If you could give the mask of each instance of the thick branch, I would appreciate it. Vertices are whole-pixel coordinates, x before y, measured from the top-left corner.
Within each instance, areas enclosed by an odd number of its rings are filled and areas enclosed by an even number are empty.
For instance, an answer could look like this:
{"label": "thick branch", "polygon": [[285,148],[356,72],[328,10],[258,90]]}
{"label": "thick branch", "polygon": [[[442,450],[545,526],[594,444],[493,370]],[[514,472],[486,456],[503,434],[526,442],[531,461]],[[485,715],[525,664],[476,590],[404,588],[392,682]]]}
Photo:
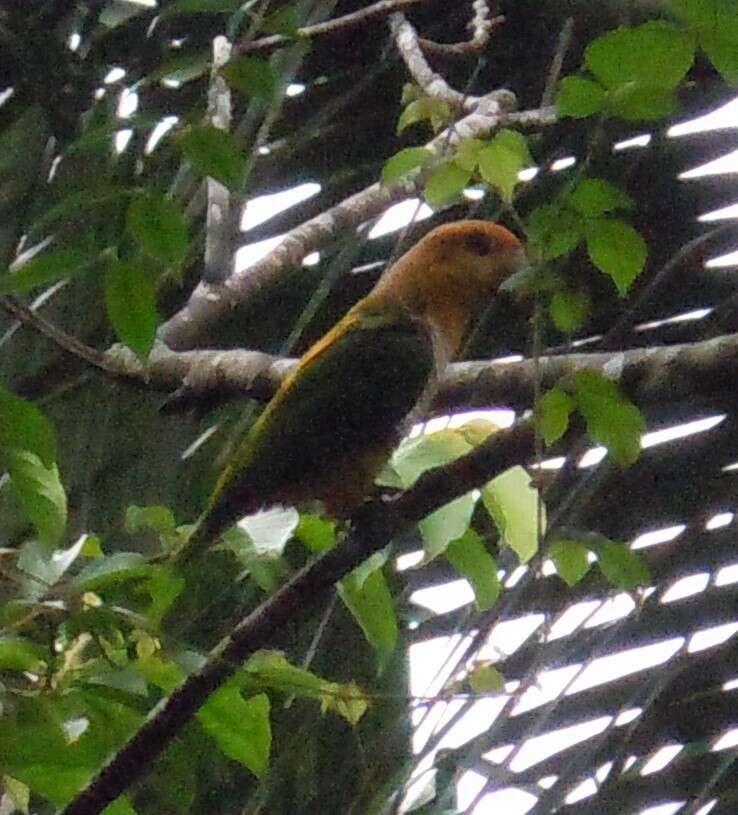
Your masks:
{"label": "thick branch", "polygon": [[533,434],[531,423],[525,421],[495,435],[471,453],[444,467],[427,472],[397,500],[387,505],[370,505],[353,524],[352,531],[340,545],[294,575],[290,581],[238,624],[231,634],[213,650],[203,668],[193,674],[160,705],[141,728],[121,749],[90,784],[65,808],[64,815],[96,815],[146,773],[156,758],[192,718],[207,698],[233,674],[244,660],[257,649],[268,646],[277,632],[289,622],[323,599],[334,584],[374,552],[382,548],[400,531],[417,522],[434,509],[482,484],[514,464],[527,459],[532,452]]}
{"label": "thick branch", "polygon": [[[399,9],[406,8],[426,2],[428,0],[381,0],[375,4],[335,19],[297,29],[297,39],[308,39],[342,32],[348,29],[362,25],[374,18],[388,14]],[[294,41],[290,38],[280,35],[273,35],[253,41],[240,44],[235,49],[236,54],[268,53],[279,47],[289,45]]]}
{"label": "thick branch", "polygon": [[[633,349],[619,352],[581,353],[540,358],[541,388],[551,388],[563,378],[583,369],[602,371],[617,382],[638,403],[683,398],[695,393],[713,393],[730,387],[738,375],[738,333],[694,343]],[[297,360],[274,357],[260,352],[235,350],[174,352],[160,344],[156,347],[144,369],[137,357],[126,348],[118,345],[105,355],[106,368],[121,376],[146,382],[152,388],[168,393],[184,387],[188,396],[195,401],[215,396],[224,398],[238,396],[269,400]],[[450,364],[441,382],[430,410],[435,413],[501,405],[522,409],[532,407],[535,375],[532,359],[518,362],[469,361]]]}
{"label": "thick branch", "polygon": [[[170,347],[181,349],[190,348],[209,325],[214,324],[230,310],[276,280],[286,271],[299,265],[306,256],[337,237],[341,231],[357,227],[365,221],[380,214],[389,205],[417,194],[420,186],[420,175],[410,176],[404,184],[386,188],[377,183],[345,199],[338,204],[287,233],[278,247],[252,266],[237,271],[221,286],[197,285],[185,307],[162,326],[160,336]],[[514,97],[510,92],[502,90],[483,98],[478,111],[463,118],[450,129],[442,132],[426,146],[438,155],[462,139],[472,137],[487,138],[501,125],[522,128],[549,126],[557,121],[556,110],[550,107],[516,113],[508,112]]]}

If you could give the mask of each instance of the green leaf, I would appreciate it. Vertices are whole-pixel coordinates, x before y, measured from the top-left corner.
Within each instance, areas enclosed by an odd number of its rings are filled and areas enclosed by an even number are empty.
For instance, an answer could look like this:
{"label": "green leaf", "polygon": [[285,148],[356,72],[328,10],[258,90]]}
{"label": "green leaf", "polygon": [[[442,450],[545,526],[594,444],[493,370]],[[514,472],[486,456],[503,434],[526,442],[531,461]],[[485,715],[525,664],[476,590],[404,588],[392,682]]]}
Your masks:
{"label": "green leaf", "polygon": [[431,468],[444,465],[464,454],[471,450],[471,445],[464,434],[463,429],[446,429],[404,440],[393,454],[392,461],[393,470],[401,478],[401,486],[407,488],[411,486],[423,472]]}
{"label": "green leaf", "polygon": [[85,567],[74,580],[75,587],[82,591],[91,591],[98,592],[131,580],[149,576],[153,573],[155,566],[148,563],[144,556],[136,552],[118,552],[97,560]]}
{"label": "green leaf", "polygon": [[251,537],[239,524],[227,530],[217,548],[232,552],[245,569],[240,579],[248,575],[261,589],[269,594],[273,593],[285,580],[288,576],[290,571],[288,564],[281,556],[278,551],[261,551],[255,544]]}
{"label": "green leaf", "polygon": [[33,403],[18,397],[0,384],[0,448],[7,448],[11,450],[23,450],[35,453],[46,467],[52,467],[56,458],[56,443],[55,432],[52,424]]}
{"label": "green leaf", "polygon": [[618,209],[631,209],[634,203],[631,197],[620,188],[604,179],[596,178],[586,178],[578,183],[567,197],[567,203],[585,217],[596,217]]}
{"label": "green leaf", "polygon": [[734,85],[738,84],[738,20],[735,20],[732,29],[721,29],[717,27],[701,30],[699,35],[700,39],[700,44],[710,60],[726,82]]}
{"label": "green leaf", "polygon": [[271,746],[270,703],[266,694],[260,694],[245,700],[236,682],[229,682],[214,692],[197,714],[197,718],[205,731],[215,740],[223,754],[240,763],[258,777],[262,776],[268,767]]}
{"label": "green leaf", "polygon": [[134,534],[142,530],[150,529],[163,535],[173,534],[176,529],[176,521],[172,511],[169,507],[155,505],[143,507],[132,505],[126,509],[125,524],[125,529],[128,534]]}
{"label": "green leaf", "polygon": [[29,787],[21,782],[7,775],[2,777],[2,786],[5,793],[11,801],[13,806],[24,815],[29,815],[30,793]]}
{"label": "green leaf", "polygon": [[280,651],[263,650],[252,655],[244,666],[244,671],[248,676],[249,680],[253,680],[258,688],[264,688],[288,694],[293,694],[309,698],[319,698],[326,681],[311,672],[292,664]]}
{"label": "green leaf", "polygon": [[381,183],[386,186],[391,186],[409,173],[416,169],[425,165],[432,157],[432,153],[424,147],[408,147],[400,151],[388,159],[383,166],[381,173]]}
{"label": "green leaf", "polygon": [[[431,468],[443,465],[457,458],[472,449],[467,429],[457,428],[428,433],[403,442],[395,452],[391,461],[392,472],[398,477],[399,485],[406,488],[412,485],[420,474]],[[419,527],[424,543],[426,560],[430,560],[442,553],[450,542],[462,536],[468,527],[476,500],[470,492],[441,507],[420,522]]]}
{"label": "green leaf", "polygon": [[271,34],[280,35],[289,39],[297,39],[299,35],[300,18],[296,6],[291,3],[284,6],[273,13],[266,17],[261,26],[262,31]]}
{"label": "green leaf", "polygon": [[551,546],[549,550],[550,557],[554,564],[557,574],[570,586],[574,586],[586,575],[590,568],[587,548],[577,540],[558,539]]}
{"label": "green leaf", "polygon": [[231,134],[209,125],[202,125],[191,128],[179,137],[179,144],[185,156],[200,173],[218,180],[228,188],[237,191],[243,186],[247,164],[243,149]]}
{"label": "green leaf", "polygon": [[465,138],[457,144],[453,161],[463,168],[473,172],[477,169],[480,151],[488,144],[483,140],[475,138]]}
{"label": "green leaf", "polygon": [[470,672],[467,679],[470,687],[474,692],[479,694],[502,693],[504,690],[504,685],[505,681],[503,675],[491,663],[482,663],[474,667]]}
{"label": "green leaf", "polygon": [[452,161],[439,166],[432,171],[425,185],[424,192],[424,198],[431,207],[438,208],[450,203],[459,198],[470,181],[472,174],[469,170],[464,169]]}
{"label": "green leaf", "polygon": [[566,290],[553,293],[550,305],[550,316],[557,329],[563,332],[570,333],[582,327],[588,318],[590,311],[590,301],[586,292]]}
{"label": "green leaf", "polygon": [[644,239],[632,226],[616,219],[598,219],[589,221],[586,226],[586,237],[589,256],[593,264],[612,279],[622,297],[626,294],[630,285],[644,268],[647,256],[647,248]]}
{"label": "green leaf", "polygon": [[650,580],[650,574],[648,568],[642,559],[634,552],[630,548],[628,544],[610,541],[605,541],[592,548],[597,557],[597,564],[605,578],[613,585],[619,588],[630,589],[647,584]]}
{"label": "green leaf", "polygon": [[671,4],[675,12],[684,18],[697,36],[700,45],[725,81],[734,84],[738,84],[738,7],[733,0],[672,0]]}
{"label": "green leaf", "polygon": [[[531,485],[531,478],[522,466],[514,466],[486,484],[482,490],[482,501],[495,522],[506,544],[515,552],[522,563],[526,562],[538,551],[538,492]],[[545,534],[545,513],[542,527],[540,535]]]}
{"label": "green leaf", "polygon": [[144,253],[168,265],[179,266],[186,257],[188,246],[187,227],[182,213],[175,203],[163,195],[153,192],[148,192],[134,198],[129,205],[126,216],[128,229],[140,246]]}
{"label": "green leaf", "polygon": [[577,76],[562,78],[556,98],[556,105],[561,115],[576,118],[585,118],[601,111],[605,103],[606,93],[600,84],[588,79]]}
{"label": "green leaf", "polygon": [[636,82],[629,82],[610,92],[607,99],[607,109],[610,115],[616,116],[633,121],[649,121],[662,119],[676,110],[676,95],[673,89],[654,85],[648,85]]}
{"label": "green leaf", "polygon": [[570,416],[576,406],[576,402],[574,398],[560,388],[555,387],[548,391],[540,400],[537,407],[536,419],[538,429],[547,446],[551,445],[561,438],[568,428]]}
{"label": "green leaf", "polygon": [[299,540],[314,554],[319,554],[332,548],[336,541],[336,526],[335,522],[318,515],[306,513],[301,515],[299,523],[295,532],[295,537]]}
{"label": "green leaf", "polygon": [[526,141],[523,135],[515,131],[503,129],[478,153],[479,170],[483,179],[497,190],[505,201],[511,202],[515,186],[518,182],[518,175],[522,169],[533,164]]}
{"label": "green leaf", "polygon": [[692,37],[682,29],[663,21],[651,21],[630,30],[623,28],[608,32],[592,42],[585,51],[585,65],[606,88],[616,88],[628,82],[636,82],[646,85],[675,88],[690,69],[694,58],[694,42]]}
{"label": "green leaf", "polygon": [[137,813],[129,801],[126,796],[121,796],[103,809],[101,815],[137,815]]}
{"label": "green leaf", "polygon": [[245,687],[250,691],[252,685],[258,689],[267,688],[281,693],[319,700],[323,711],[331,710],[344,718],[352,724],[356,724],[368,707],[365,695],[354,682],[340,684],[328,681],[302,668],[292,665],[281,652],[274,651],[260,651],[248,659],[241,676],[245,677]]}
{"label": "green leaf", "polygon": [[580,242],[584,236],[584,219],[577,213],[555,204],[546,204],[530,212],[528,229],[531,242],[541,253],[544,260],[553,260],[574,250]]}
{"label": "green leaf", "polygon": [[480,536],[472,529],[467,529],[464,535],[449,544],[444,553],[446,558],[459,573],[468,580],[474,590],[476,607],[481,610],[485,610],[493,606],[499,596],[501,587],[497,572],[497,565],[495,560],[487,550]]}
{"label": "green leaf", "polygon": [[[163,84],[170,84],[182,85],[199,78],[209,71],[210,63],[210,55],[208,50],[199,50],[194,52],[181,54],[174,58],[165,62],[149,74],[144,81],[148,84],[159,81]],[[128,124],[128,118],[125,123]]]}
{"label": "green leaf", "polygon": [[287,543],[292,537],[299,524],[299,515],[293,507],[277,507],[243,518],[238,525],[249,537],[257,554],[264,556],[277,556],[282,554]]}
{"label": "green leaf", "polygon": [[421,521],[418,526],[420,532],[422,536],[426,563],[446,551],[448,546],[455,540],[463,536],[468,529],[477,500],[473,493],[469,492],[437,509]]}
{"label": "green leaf", "polygon": [[275,97],[278,84],[278,78],[269,61],[253,56],[245,55],[236,58],[228,62],[221,71],[229,84],[244,94],[269,101]]}
{"label": "green leaf", "polygon": [[32,641],[18,637],[10,637],[0,636],[0,670],[24,671],[39,671],[49,657],[41,647]]}
{"label": "green leaf", "polygon": [[9,471],[12,489],[26,517],[30,520],[43,544],[52,547],[59,541],[65,529],[67,518],[67,502],[57,465],[53,462],[48,468],[37,454],[24,450],[14,450],[10,456]]}
{"label": "green leaf", "polygon": [[343,718],[352,726],[357,725],[369,707],[367,697],[354,681],[342,684],[334,683],[325,683],[322,698],[322,706],[324,711],[332,711]]}
{"label": "green leaf", "polygon": [[151,278],[138,264],[126,262],[118,262],[109,267],[106,274],[105,298],[108,317],[119,339],[141,357],[146,357],[153,346],[159,319],[156,307],[155,287]]}
{"label": "green leaf", "polygon": [[411,101],[403,111],[398,120],[397,129],[398,134],[402,133],[406,128],[416,123],[428,120],[435,132],[451,120],[452,114],[450,106],[441,100],[424,95]]}
{"label": "green leaf", "polygon": [[377,653],[381,664],[385,663],[394,650],[398,635],[398,625],[393,600],[385,579],[382,569],[378,566],[362,580],[355,570],[338,584],[338,591],[344,603],[364,633],[367,640]]}
{"label": "green leaf", "polygon": [[0,295],[16,292],[27,292],[39,287],[57,280],[75,275],[84,271],[90,260],[90,255],[73,248],[65,248],[38,255],[34,257],[14,272],[8,272],[0,275]]}
{"label": "green leaf", "polygon": [[600,373],[592,371],[579,371],[573,378],[577,405],[586,422],[588,434],[593,441],[604,445],[617,462],[626,466],[633,463],[640,453],[640,439],[646,428],[645,421],[637,407],[623,396],[615,384]]}
{"label": "green leaf", "polygon": [[102,542],[98,536],[89,534],[85,534],[81,551],[82,556],[93,559],[96,559],[104,557],[104,553],[102,547]]}
{"label": "green leaf", "polygon": [[76,560],[84,545],[84,540],[80,539],[67,550],[53,550],[36,540],[31,540],[22,545],[17,563],[19,570],[30,577],[22,592],[24,598],[33,599],[39,599],[45,594],[49,587],[55,585],[62,576],[66,573]]}
{"label": "green leaf", "polygon": [[166,613],[185,588],[185,579],[174,574],[163,565],[152,566],[152,576],[144,582],[143,587],[152,600],[146,611],[146,615],[153,628],[158,629]]}

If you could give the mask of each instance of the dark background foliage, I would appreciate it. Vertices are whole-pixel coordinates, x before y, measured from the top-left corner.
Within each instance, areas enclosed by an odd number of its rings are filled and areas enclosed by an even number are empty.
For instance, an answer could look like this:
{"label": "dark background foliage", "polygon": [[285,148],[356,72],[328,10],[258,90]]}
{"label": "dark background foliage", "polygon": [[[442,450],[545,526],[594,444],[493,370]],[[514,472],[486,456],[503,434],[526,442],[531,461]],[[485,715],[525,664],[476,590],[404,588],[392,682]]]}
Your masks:
{"label": "dark background foliage", "polygon": [[[608,598],[615,591],[594,571],[572,589],[554,575],[538,576],[509,591],[493,610],[479,613],[470,605],[435,615],[409,601],[410,591],[455,580],[456,573],[441,559],[418,571],[388,574],[402,624],[399,647],[378,679],[375,655],[342,605],[325,602],[281,633],[273,645],[299,665],[321,632],[309,669],[335,682],[356,681],[375,701],[357,727],[321,712],[313,701],[282,696],[272,703],[271,765],[260,781],[224,755],[196,724],[191,724],[130,798],[136,811],[388,813],[414,764],[407,701],[407,645],[458,632],[485,632],[504,620],[544,614],[535,632],[499,666],[507,682],[529,683],[539,673],[679,637],[686,643],[666,662],[511,716],[507,711],[477,737],[437,757],[436,795],[421,812],[453,812],[452,781],[471,769],[487,779],[488,791],[512,787],[536,794],[535,813],[635,813],[660,803],[682,800],[690,813],[716,798],[713,814],[736,810],[735,748],[712,752],[716,739],[735,725],[735,689],[724,684],[738,676],[738,657],[733,639],[693,654],[686,647],[692,633],[736,621],[736,584],[715,585],[718,569],[736,562],[734,523],[708,532],[707,519],[735,509],[735,472],[724,468],[738,460],[733,380],[708,383],[688,397],[640,404],[650,431],[724,413],[727,418],[706,431],[644,450],[637,463],[625,471],[607,460],[589,469],[566,466],[546,496],[550,514],[566,503],[566,524],[628,542],[643,532],[684,524],[676,538],[643,551],[655,589],[624,617],[547,641],[546,627],[575,602]],[[199,123],[206,113],[211,39],[249,29],[237,13],[171,14],[123,1],[7,3],[0,11],[0,89],[13,88],[0,107],[0,135],[26,116],[19,139],[4,143],[0,163],[0,265],[45,238],[97,255],[112,246],[133,254],[125,229],[126,194],[132,187],[172,192],[188,215],[191,245],[180,275],[158,279],[158,305],[163,318],[176,313],[201,277],[205,205],[200,180],[185,164],[172,137],[147,155],[144,146],[158,120],[177,115],[180,126]],[[616,298],[611,282],[591,268],[581,247],[564,261],[567,277],[588,290],[593,308],[585,327],[570,337],[545,324],[541,343],[555,353],[570,353],[573,341],[605,335],[624,312],[631,320],[614,347],[591,339],[587,351],[694,342],[738,330],[733,271],[704,269],[703,261],[735,248],[735,230],[724,229],[676,264],[666,280],[632,312],[632,306],[670,260],[709,228],[697,216],[735,202],[731,175],[682,180],[679,174],[738,148],[735,128],[670,139],[668,128],[731,100],[732,91],[702,54],[680,88],[678,112],[652,123],[567,119],[529,135],[529,146],[542,172],[515,199],[522,216],[554,198],[570,171],[551,172],[555,159],[588,156],[588,174],[616,181],[637,201],[631,220],[648,242],[649,262],[626,299]],[[40,406],[57,429],[59,465],[70,504],[64,546],[91,530],[103,539],[105,552],[155,550],[156,534],[123,529],[126,506],[166,505],[181,524],[195,520],[220,449],[250,402],[242,398],[175,412],[163,410],[167,396],[138,383],[113,381],[3,313],[0,317],[0,370],[4,385]],[[389,155],[429,137],[426,123],[395,133],[406,71],[381,15],[360,26],[274,52],[271,60],[282,86],[300,81],[306,91],[275,103],[234,95],[234,130],[252,164],[245,191],[247,199],[316,180],[320,193],[239,236],[244,244],[281,234],[375,181]],[[389,258],[427,229],[424,221],[398,247],[396,233],[373,241],[350,233],[322,247],[320,264],[291,270],[211,328],[201,345],[300,353],[368,290]],[[577,72],[587,43],[616,25],[635,25],[665,10],[661,3],[603,2],[504,3],[505,20],[482,55],[433,59],[433,65],[454,87],[479,95],[501,86],[516,92],[520,110],[539,107],[559,33],[570,16],[575,23],[562,74]],[[138,627],[109,610],[115,602],[135,608],[135,591],[121,588],[98,613],[70,603],[62,614],[39,608],[21,634],[57,652],[57,684],[43,689],[44,715],[61,720],[76,714],[82,692],[145,714],[159,693],[90,682],[80,662],[62,679],[58,674],[65,649],[83,632],[119,643],[114,660],[137,649],[129,634]],[[168,656],[210,649],[264,593],[252,580],[238,580],[232,556],[219,551],[185,575],[187,585],[155,632]],[[104,267],[97,260],[46,299],[41,312],[50,323],[103,350],[116,340],[104,312]],[[515,773],[485,756],[496,747],[522,744],[532,736],[636,708],[642,715]],[[519,310],[497,306],[466,352],[471,359],[530,352],[531,323]],[[432,0],[407,12],[421,35],[444,43],[467,40],[471,4]],[[36,690],[11,672],[0,690],[20,739],[39,730]],[[1,545],[11,550],[23,545],[31,529],[6,484],[0,489]],[[132,139],[119,155],[111,151],[119,94],[126,87],[139,94]],[[300,24],[351,13],[366,3],[297,0],[293,5]],[[491,194],[479,203],[454,206],[434,216],[432,224],[469,214],[511,220]],[[661,602],[666,590],[684,576],[709,574],[707,589],[674,602]],[[676,742],[686,748],[661,771],[641,776],[646,760],[662,747]],[[566,795],[607,764],[612,767],[594,795],[567,805]],[[17,602],[23,575],[10,566],[0,582],[0,598],[8,609]],[[291,349],[284,343],[317,291],[319,307]],[[648,131],[653,135],[647,147],[613,151],[612,144]],[[195,64],[201,73],[175,88],[160,78]],[[183,461],[182,451],[216,422],[221,431]],[[704,318],[637,328],[700,308],[714,309]],[[65,801],[32,786],[34,812]],[[305,562],[305,550],[292,542],[284,552],[286,569]],[[123,724],[97,758],[113,750],[128,734]],[[419,548],[415,532],[397,543],[400,552]],[[5,611],[9,637],[17,634],[18,613]],[[103,84],[114,66],[126,70],[121,80]],[[499,565],[512,573],[515,559],[503,551]],[[257,139],[271,147],[267,156],[255,151]],[[67,46],[72,34],[80,35],[76,51]],[[556,775],[550,790],[537,782]],[[49,748],[49,766],[61,756]],[[474,703],[466,699],[456,719]]]}

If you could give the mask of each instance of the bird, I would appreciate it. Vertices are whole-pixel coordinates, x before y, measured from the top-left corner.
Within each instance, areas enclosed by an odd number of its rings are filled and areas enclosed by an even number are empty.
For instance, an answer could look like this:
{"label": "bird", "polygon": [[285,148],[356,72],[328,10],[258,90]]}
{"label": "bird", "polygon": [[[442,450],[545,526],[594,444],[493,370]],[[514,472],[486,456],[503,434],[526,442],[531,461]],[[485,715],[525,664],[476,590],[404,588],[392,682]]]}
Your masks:
{"label": "bird", "polygon": [[207,545],[242,517],[275,505],[299,506],[319,501],[325,514],[335,519],[348,519],[370,493],[375,477],[389,458],[415,408],[426,400],[448,363],[456,356],[472,325],[506,280],[528,268],[526,253],[520,240],[508,228],[487,220],[467,219],[436,226],[386,270],[369,293],[352,307],[339,322],[305,352],[251,428],[237,444],[217,480],[187,547],[191,551]]}

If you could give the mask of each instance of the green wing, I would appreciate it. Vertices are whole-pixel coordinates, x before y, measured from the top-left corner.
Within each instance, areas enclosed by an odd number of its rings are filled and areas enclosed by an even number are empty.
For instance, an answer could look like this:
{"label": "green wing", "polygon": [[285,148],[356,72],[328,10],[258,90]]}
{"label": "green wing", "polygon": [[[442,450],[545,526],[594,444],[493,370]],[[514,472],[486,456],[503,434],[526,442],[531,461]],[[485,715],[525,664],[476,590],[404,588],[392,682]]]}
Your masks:
{"label": "green wing", "polygon": [[431,339],[421,326],[406,317],[370,315],[354,310],[306,354],[297,369],[285,382],[235,453],[232,463],[219,481],[211,505],[221,505],[223,512],[233,520],[276,494],[292,491],[291,485],[316,482],[329,475],[336,466],[362,457],[366,452],[392,443],[398,426],[418,401],[432,374],[434,363]]}

